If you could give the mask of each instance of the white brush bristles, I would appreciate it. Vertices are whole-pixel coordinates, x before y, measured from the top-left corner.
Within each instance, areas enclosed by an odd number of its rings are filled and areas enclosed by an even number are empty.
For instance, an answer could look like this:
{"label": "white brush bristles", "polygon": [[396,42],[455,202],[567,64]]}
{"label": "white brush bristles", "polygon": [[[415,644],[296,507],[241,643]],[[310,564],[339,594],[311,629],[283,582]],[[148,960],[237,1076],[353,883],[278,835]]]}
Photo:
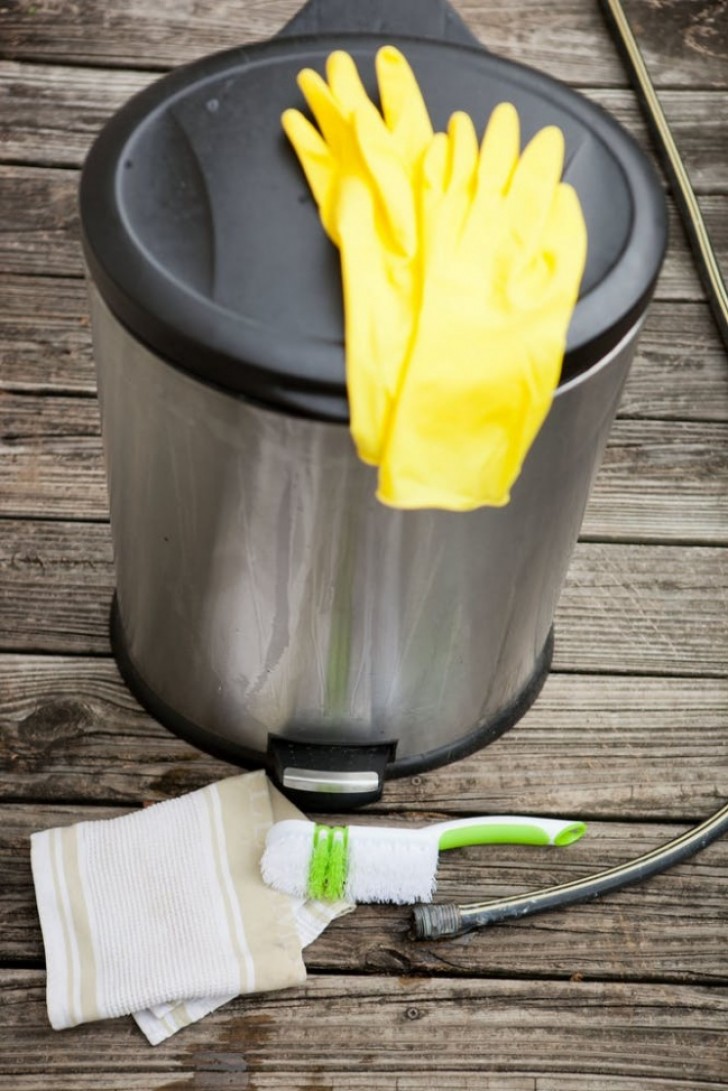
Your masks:
{"label": "white brush bristles", "polygon": [[[435,878],[438,860],[438,835],[426,829],[350,826],[348,833],[348,861],[343,896],[346,900],[357,903],[385,902],[403,904],[432,900],[435,888]],[[312,896],[309,887],[309,871],[313,845],[314,823],[296,820],[276,823],[269,832],[261,865],[261,872],[266,883],[283,892],[299,897]]]}
{"label": "white brush bristles", "polygon": [[425,829],[413,830],[394,828],[354,827],[349,829],[349,868],[346,886],[346,897],[357,903],[388,902],[398,904],[408,904],[431,900],[435,890],[435,879],[438,860],[438,838]]}
{"label": "white brush bristles", "polygon": [[266,846],[261,862],[261,874],[266,883],[279,891],[301,898],[306,897],[314,828],[314,823],[303,820],[285,820],[272,825],[267,835]]}

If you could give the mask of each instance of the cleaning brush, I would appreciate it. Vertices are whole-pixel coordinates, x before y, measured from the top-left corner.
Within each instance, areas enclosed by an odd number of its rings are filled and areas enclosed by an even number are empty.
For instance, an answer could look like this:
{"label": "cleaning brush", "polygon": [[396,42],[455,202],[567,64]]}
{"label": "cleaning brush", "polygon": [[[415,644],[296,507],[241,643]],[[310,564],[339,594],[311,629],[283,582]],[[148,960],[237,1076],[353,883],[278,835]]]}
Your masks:
{"label": "cleaning brush", "polygon": [[260,870],[265,882],[279,891],[296,896],[328,901],[343,899],[356,903],[389,902],[400,904],[431,901],[435,889],[439,851],[478,844],[568,845],[580,838],[587,828],[583,822],[516,816],[483,816],[439,823],[419,828],[376,826],[329,826],[303,820],[287,820],[274,824],[269,830]]}

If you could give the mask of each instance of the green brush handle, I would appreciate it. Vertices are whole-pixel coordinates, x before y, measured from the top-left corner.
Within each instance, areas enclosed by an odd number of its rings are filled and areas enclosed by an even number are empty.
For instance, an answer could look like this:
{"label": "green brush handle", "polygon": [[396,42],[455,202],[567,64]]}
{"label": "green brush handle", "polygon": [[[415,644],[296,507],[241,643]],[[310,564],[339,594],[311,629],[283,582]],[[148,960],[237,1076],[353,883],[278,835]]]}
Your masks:
{"label": "green brush handle", "polygon": [[566,820],[548,819],[520,816],[489,816],[444,822],[428,828],[428,832],[437,836],[440,851],[472,845],[493,844],[517,844],[566,846],[581,838],[587,829],[583,822]]}

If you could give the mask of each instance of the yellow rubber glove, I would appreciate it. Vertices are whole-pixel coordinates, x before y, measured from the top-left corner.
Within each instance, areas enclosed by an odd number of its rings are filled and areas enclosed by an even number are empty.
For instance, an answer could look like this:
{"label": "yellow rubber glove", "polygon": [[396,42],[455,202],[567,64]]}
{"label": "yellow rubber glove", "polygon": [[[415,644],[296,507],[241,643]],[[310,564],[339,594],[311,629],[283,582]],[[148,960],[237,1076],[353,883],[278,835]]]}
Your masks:
{"label": "yellow rubber glove", "polygon": [[[376,67],[383,117],[368,98],[350,55],[335,51],[327,60],[327,82],[310,68],[299,73],[299,85],[319,127],[320,133],[297,109],[284,112],[282,124],[298,156],[318,206],[323,226],[334,243],[340,248],[344,298],[347,384],[352,435],[360,457],[368,463],[378,464],[401,371],[408,352],[418,308],[419,288],[417,279],[418,245],[414,180],[433,133],[430,120],[412,70],[400,52],[388,45],[377,52]],[[366,159],[361,151],[362,141],[366,146]]]}
{"label": "yellow rubber glove", "polygon": [[502,506],[548,410],[559,379],[570,317],[577,299],[586,256],[586,229],[577,195],[570,185],[560,182],[565,144],[560,130],[552,126],[539,131],[519,158],[519,121],[514,107],[503,103],[493,112],[479,152],[473,124],[465,114],[453,115],[447,134],[436,134],[424,158],[419,199],[419,227],[423,269],[423,292],[415,337],[401,380],[380,469],[378,498],[398,508],[436,507],[460,512],[484,505]]}

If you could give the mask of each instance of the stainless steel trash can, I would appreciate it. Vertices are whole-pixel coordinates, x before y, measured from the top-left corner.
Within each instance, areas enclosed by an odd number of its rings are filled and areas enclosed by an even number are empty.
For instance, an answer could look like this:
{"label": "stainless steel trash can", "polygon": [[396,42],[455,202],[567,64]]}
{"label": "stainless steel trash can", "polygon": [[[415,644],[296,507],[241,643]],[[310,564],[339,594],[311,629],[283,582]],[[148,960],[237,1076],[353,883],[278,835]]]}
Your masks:
{"label": "stainless steel trash can", "polygon": [[[80,200],[109,487],[117,588],[113,619],[113,648],[134,694],[165,724],[204,747],[242,763],[265,764],[288,793],[311,809],[345,808],[378,798],[384,777],[430,768],[471,752],[514,724],[536,697],[550,664],[554,610],[666,246],[666,209],[659,181],[639,147],[603,110],[547,76],[487,53],[440,0],[351,3],[313,0],[277,39],[205,58],[162,79],[129,102],[102,130],[83,168]],[[305,181],[279,126],[281,111],[300,102],[294,76],[305,65],[320,68],[336,47],[351,51],[374,95],[373,56],[384,42],[397,43],[413,65],[437,128],[457,109],[467,110],[481,130],[497,101],[515,102],[526,138],[546,123],[560,124],[567,142],[566,177],[579,192],[589,232],[589,254],[582,292],[571,324],[562,381],[507,507],[466,513],[392,511],[374,500],[374,471],[357,460],[348,430],[338,257],[321,230]]]}

